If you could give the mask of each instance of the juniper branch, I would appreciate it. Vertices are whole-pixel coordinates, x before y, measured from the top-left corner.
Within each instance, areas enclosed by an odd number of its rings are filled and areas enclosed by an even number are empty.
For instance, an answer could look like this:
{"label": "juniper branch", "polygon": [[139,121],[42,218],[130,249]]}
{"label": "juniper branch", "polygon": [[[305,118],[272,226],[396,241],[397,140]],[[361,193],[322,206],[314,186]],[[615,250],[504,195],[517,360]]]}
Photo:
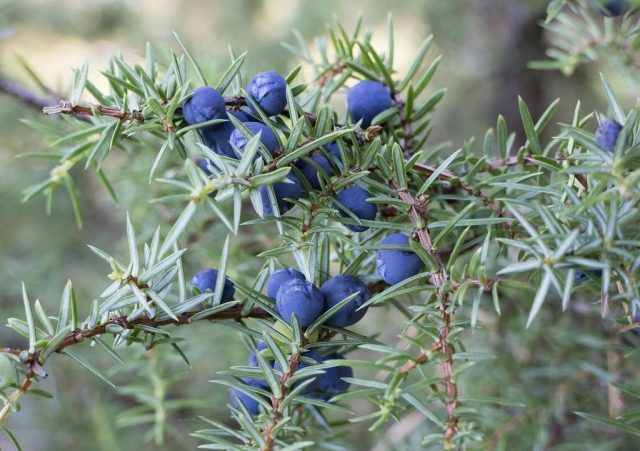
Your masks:
{"label": "juniper branch", "polygon": [[282,396],[279,399],[272,395],[272,415],[270,423],[267,424],[264,430],[264,435],[265,445],[262,449],[262,451],[272,451],[274,448],[274,443],[275,439],[273,432],[282,418],[282,412],[280,408],[281,403],[285,398],[289,390],[287,383],[296,372],[301,355],[299,351],[291,353],[288,360],[289,372],[283,372],[279,382]]}
{"label": "juniper branch", "polygon": [[[439,301],[439,312],[442,323],[440,327],[438,340],[433,349],[444,354],[444,358],[441,362],[441,366],[444,376],[444,384],[447,397],[445,404],[448,421],[445,427],[444,434],[445,448],[450,450],[454,438],[458,431],[458,417],[455,412],[459,403],[456,382],[452,379],[453,367],[453,357],[454,351],[449,340],[452,314],[449,310],[453,308],[449,298],[450,294],[443,289],[448,278],[445,267],[438,252],[433,246],[428,227],[427,214],[429,198],[426,194],[421,195],[415,199],[407,190],[401,189],[396,180],[392,179],[390,183],[399,197],[409,208],[409,218],[415,229],[414,233],[423,248],[431,256],[438,266],[437,270],[431,274],[431,280],[436,290],[436,294]],[[420,358],[426,359],[426,355]]]}
{"label": "juniper branch", "polygon": [[16,99],[22,103],[28,106],[41,109],[41,108],[45,107],[51,103],[51,98],[44,97],[35,93],[28,88],[12,80],[5,76],[0,74],[0,92],[10,96]]}

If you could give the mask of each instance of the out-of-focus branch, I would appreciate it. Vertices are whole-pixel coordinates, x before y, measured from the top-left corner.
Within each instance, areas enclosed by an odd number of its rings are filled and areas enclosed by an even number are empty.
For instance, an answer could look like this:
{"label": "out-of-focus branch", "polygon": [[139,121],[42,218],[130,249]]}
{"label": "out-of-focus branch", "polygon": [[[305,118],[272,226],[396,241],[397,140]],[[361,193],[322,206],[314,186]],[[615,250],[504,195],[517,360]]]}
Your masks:
{"label": "out-of-focus branch", "polygon": [[0,75],[0,93],[3,93],[12,97],[24,104],[36,108],[41,109],[51,104],[52,100],[50,97],[45,97],[38,94],[26,87],[16,82],[1,74]]}

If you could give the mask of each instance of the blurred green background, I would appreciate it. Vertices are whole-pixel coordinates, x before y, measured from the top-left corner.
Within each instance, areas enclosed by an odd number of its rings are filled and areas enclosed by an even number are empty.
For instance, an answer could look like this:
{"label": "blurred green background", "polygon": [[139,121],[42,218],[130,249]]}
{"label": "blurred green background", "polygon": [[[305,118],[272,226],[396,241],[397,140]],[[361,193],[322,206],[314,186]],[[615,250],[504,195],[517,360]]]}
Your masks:
{"label": "blurred green background", "polygon": [[[606,108],[596,74],[602,69],[627,103],[634,94],[619,70],[606,64],[579,69],[571,79],[555,72],[528,71],[527,62],[544,57],[545,34],[540,26],[547,1],[479,0],[424,1],[343,0],[206,1],[202,0],[74,1],[23,0],[2,2],[4,29],[0,45],[0,74],[36,89],[19,63],[18,56],[28,62],[51,90],[64,95],[69,91],[73,69],[88,61],[92,80],[100,85],[99,72],[110,56],[121,52],[131,60],[143,55],[147,40],[159,51],[177,47],[171,31],[180,33],[212,74],[227,67],[227,44],[238,52],[249,51],[244,74],[270,69],[285,73],[298,63],[279,43],[294,40],[290,29],[297,28],[311,43],[336,16],[349,27],[361,11],[366,25],[374,30],[374,42],[384,43],[387,11],[394,15],[398,68],[405,69],[426,34],[434,33],[437,51],[445,56],[432,86],[449,88],[434,118],[433,143],[448,141],[455,149],[474,136],[480,138],[501,112],[512,129],[521,135],[516,95],[525,97],[535,118],[557,96],[563,101],[555,119],[568,122],[578,97],[587,111]],[[21,314],[20,280],[24,280],[33,299],[37,298],[53,312],[67,278],[74,280],[83,316],[92,300],[107,286],[107,268],[86,247],[87,242],[113,253],[123,252],[124,212],[129,209],[137,220],[163,214],[146,203],[153,193],[141,199],[121,190],[127,177],[145,177],[154,151],[110,162],[110,173],[121,200],[115,206],[93,174],[76,170],[85,222],[83,230],[76,229],[68,196],[60,190],[55,196],[53,214],[46,215],[43,197],[21,204],[22,189],[47,177],[50,166],[47,162],[16,158],[17,153],[46,151],[48,143],[20,119],[45,120],[56,127],[56,118],[43,119],[38,110],[26,106],[5,95],[0,95],[0,308],[1,319]],[[135,405],[135,399],[105,385],[77,366],[60,357],[48,368],[51,375],[42,386],[60,396],[53,400],[27,397],[21,414],[11,417],[9,424],[27,450],[156,449],[153,444],[141,442],[146,428],[118,428],[115,414]],[[470,372],[476,383],[493,378],[494,396],[530,397],[531,409],[518,427],[551,431],[557,415],[556,397],[574,394],[557,391],[560,383],[580,373],[580,368],[568,368],[554,374],[533,374],[526,380],[508,370],[510,363],[526,362],[535,369],[537,352],[561,360],[566,351],[588,360],[592,352],[603,358],[601,346],[578,334],[566,334],[576,321],[590,329],[592,307],[557,318],[552,310],[545,312],[528,332],[512,333],[523,325],[527,306],[513,303],[499,322],[489,314],[473,340],[479,350],[491,348],[500,356],[492,371]],[[202,426],[198,415],[225,419],[227,391],[206,382],[218,371],[243,362],[246,354],[234,332],[203,323],[177,332],[180,337],[199,337],[201,343],[185,345],[194,367],[189,371],[177,360],[162,370],[180,379],[168,397],[198,397],[203,405],[171,415],[170,423],[179,434],[168,436],[164,449],[193,449],[198,442],[187,434]],[[410,430],[389,429],[383,437],[367,433],[365,424],[351,428],[344,440],[354,449],[418,449]],[[219,225],[210,227],[186,262],[189,270],[217,260],[222,233]],[[264,248],[263,235],[257,235],[253,243],[234,241],[232,276],[242,278],[244,272],[257,269],[251,257]],[[394,338],[397,331],[386,329],[393,322],[381,308],[356,330]],[[114,381],[143,381],[146,365],[155,365],[158,356],[151,354],[139,370],[114,375]],[[0,331],[0,343],[11,347],[24,344],[7,329]],[[90,361],[102,368],[118,369],[113,360],[95,355]],[[603,326],[589,330],[604,338],[614,333]],[[590,384],[588,375],[575,381],[575,390]],[[482,387],[467,383],[461,392],[472,393]],[[531,392],[531,378],[540,380],[539,392]],[[352,407],[363,413],[370,407],[363,401]],[[0,450],[12,449],[4,437],[0,436]],[[554,332],[543,330],[546,321],[555,321]],[[542,425],[525,421],[528,415],[539,419]],[[588,393],[576,402],[591,403]],[[560,351],[554,347],[558,340],[566,344]],[[589,431],[570,431],[589,437]],[[507,426],[503,434],[515,434]]]}

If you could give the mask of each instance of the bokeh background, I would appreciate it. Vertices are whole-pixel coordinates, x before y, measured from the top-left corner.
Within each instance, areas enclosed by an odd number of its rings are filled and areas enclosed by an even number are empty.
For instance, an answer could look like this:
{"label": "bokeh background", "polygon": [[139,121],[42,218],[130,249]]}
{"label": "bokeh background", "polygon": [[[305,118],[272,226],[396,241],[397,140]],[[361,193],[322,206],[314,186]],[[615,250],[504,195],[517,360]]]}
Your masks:
{"label": "bokeh background", "polygon": [[[604,71],[624,102],[631,102],[634,91],[619,69],[606,62],[581,68],[570,79],[559,73],[528,70],[527,62],[545,57],[546,36],[542,26],[546,0],[351,0],[215,0],[139,0],[133,1],[5,0],[1,4],[0,74],[37,91],[19,60],[25,60],[52,91],[63,95],[69,92],[73,69],[89,61],[91,79],[100,85],[100,71],[111,56],[120,52],[133,61],[143,55],[147,40],[158,52],[177,47],[171,31],[180,32],[211,74],[226,68],[228,44],[238,52],[249,51],[244,74],[270,69],[285,73],[297,64],[295,57],[280,45],[282,41],[293,42],[292,28],[298,29],[310,43],[337,17],[349,27],[361,11],[377,42],[384,42],[387,11],[394,16],[399,70],[407,65],[425,36],[434,33],[436,51],[445,57],[432,85],[449,89],[434,118],[432,143],[449,142],[452,150],[475,137],[477,143],[499,114],[504,114],[511,129],[521,134],[516,95],[524,97],[535,118],[557,96],[562,100],[556,120],[568,122],[578,97],[587,111],[607,108],[598,83],[598,70]],[[46,162],[15,157],[22,152],[47,152],[48,141],[21,120],[44,120],[56,127],[56,118],[43,119],[39,111],[0,93],[0,320],[21,314],[20,280],[24,280],[32,296],[54,312],[67,278],[74,280],[82,313],[109,282],[105,276],[108,270],[86,247],[87,242],[114,253],[123,252],[124,212],[130,210],[135,220],[163,215],[147,203],[154,193],[142,198],[120,192],[120,203],[114,204],[92,173],[74,172],[81,194],[85,223],[82,231],[76,228],[68,195],[61,191],[56,194],[52,215],[46,215],[43,197],[22,204],[22,189],[47,177],[50,165]],[[594,353],[603,358],[600,341],[589,342],[590,335],[569,334],[576,322],[605,339],[612,331],[589,316],[590,308],[560,316],[553,310],[545,311],[530,330],[514,335],[512,331],[523,326],[528,305],[508,305],[500,323],[487,312],[474,340],[479,350],[491,346],[502,364],[469,372],[478,386],[487,377],[508,387],[495,393],[528,400],[531,410],[523,416],[537,419],[539,423],[522,420],[519,426],[505,427],[504,434],[514,434],[517,427],[546,431],[548,441],[558,421],[556,399],[566,403],[583,385],[590,387],[590,368],[578,368]],[[59,396],[54,401],[28,396],[19,415],[14,415],[8,423],[27,450],[71,450],[156,449],[155,444],[142,441],[148,427],[119,427],[117,413],[136,405],[132,395],[108,387],[83,369],[61,357],[52,362],[44,388]],[[216,372],[242,362],[246,354],[233,330],[214,330],[209,323],[178,331],[178,336],[200,339],[185,346],[194,366],[189,372],[180,361],[169,361],[162,370],[180,381],[169,389],[169,396],[200,400],[171,415],[169,422],[177,433],[167,435],[164,449],[193,449],[198,442],[188,433],[203,426],[197,415],[226,418],[226,391],[207,382]],[[388,430],[384,436],[369,434],[363,424],[350,429],[344,440],[353,449],[419,449],[408,431]],[[508,361],[525,361],[535,369],[537,349],[561,362],[568,351],[577,357],[576,368],[563,369],[560,374],[538,374],[541,387],[533,387],[516,372],[510,373]],[[145,177],[154,151],[111,162],[110,173],[117,191],[128,177]],[[113,373],[115,381],[146,383],[147,365],[158,365],[158,356],[152,354],[138,368],[120,372],[114,361],[85,349],[92,363]],[[207,231],[187,260],[188,269],[217,261],[222,229],[215,225]],[[256,234],[253,242],[234,243],[232,276],[240,278],[257,267],[251,257],[263,247],[263,236]],[[360,328],[362,332],[387,334],[388,312],[378,309]],[[6,329],[0,331],[0,344],[21,346],[22,340]],[[597,403],[584,393],[574,403]],[[0,450],[11,449],[11,445],[0,435]],[[462,390],[472,394],[477,387],[468,382]],[[545,386],[546,377],[564,378]],[[356,411],[367,411],[365,403],[353,406]],[[587,377],[570,379],[583,370]],[[565,378],[569,385],[558,391]],[[553,331],[544,326],[552,321]]]}

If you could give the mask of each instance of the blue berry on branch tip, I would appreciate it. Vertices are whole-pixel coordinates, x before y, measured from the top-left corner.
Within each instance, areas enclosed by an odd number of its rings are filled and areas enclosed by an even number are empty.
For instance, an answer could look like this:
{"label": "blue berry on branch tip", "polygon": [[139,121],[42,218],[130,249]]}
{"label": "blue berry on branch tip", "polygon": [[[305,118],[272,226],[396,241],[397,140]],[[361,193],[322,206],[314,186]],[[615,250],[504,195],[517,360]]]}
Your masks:
{"label": "blue berry on branch tip", "polygon": [[[200,131],[201,132],[204,144],[218,154],[237,159],[237,158],[229,142],[232,132],[236,129],[232,122],[229,120],[225,122],[214,126],[206,127]],[[233,110],[227,112],[227,119],[231,115],[243,123],[254,121],[254,120],[247,112]]]}
{"label": "blue berry on branch tip", "polygon": [[[317,381],[315,390],[313,396],[327,401],[335,396],[347,391],[351,383],[343,380],[343,378],[353,378],[353,371],[350,366],[340,366],[326,368],[324,374],[317,376]],[[334,353],[326,356],[324,360],[344,360],[344,356],[338,353]]]}
{"label": "blue berry on branch tip", "polygon": [[[327,179],[334,175],[334,171],[326,157],[320,154],[315,156],[309,157],[310,161],[300,160],[296,163],[296,165],[304,177],[312,187],[317,190],[322,188],[320,181],[321,177]],[[320,175],[322,171],[324,174]]]}

